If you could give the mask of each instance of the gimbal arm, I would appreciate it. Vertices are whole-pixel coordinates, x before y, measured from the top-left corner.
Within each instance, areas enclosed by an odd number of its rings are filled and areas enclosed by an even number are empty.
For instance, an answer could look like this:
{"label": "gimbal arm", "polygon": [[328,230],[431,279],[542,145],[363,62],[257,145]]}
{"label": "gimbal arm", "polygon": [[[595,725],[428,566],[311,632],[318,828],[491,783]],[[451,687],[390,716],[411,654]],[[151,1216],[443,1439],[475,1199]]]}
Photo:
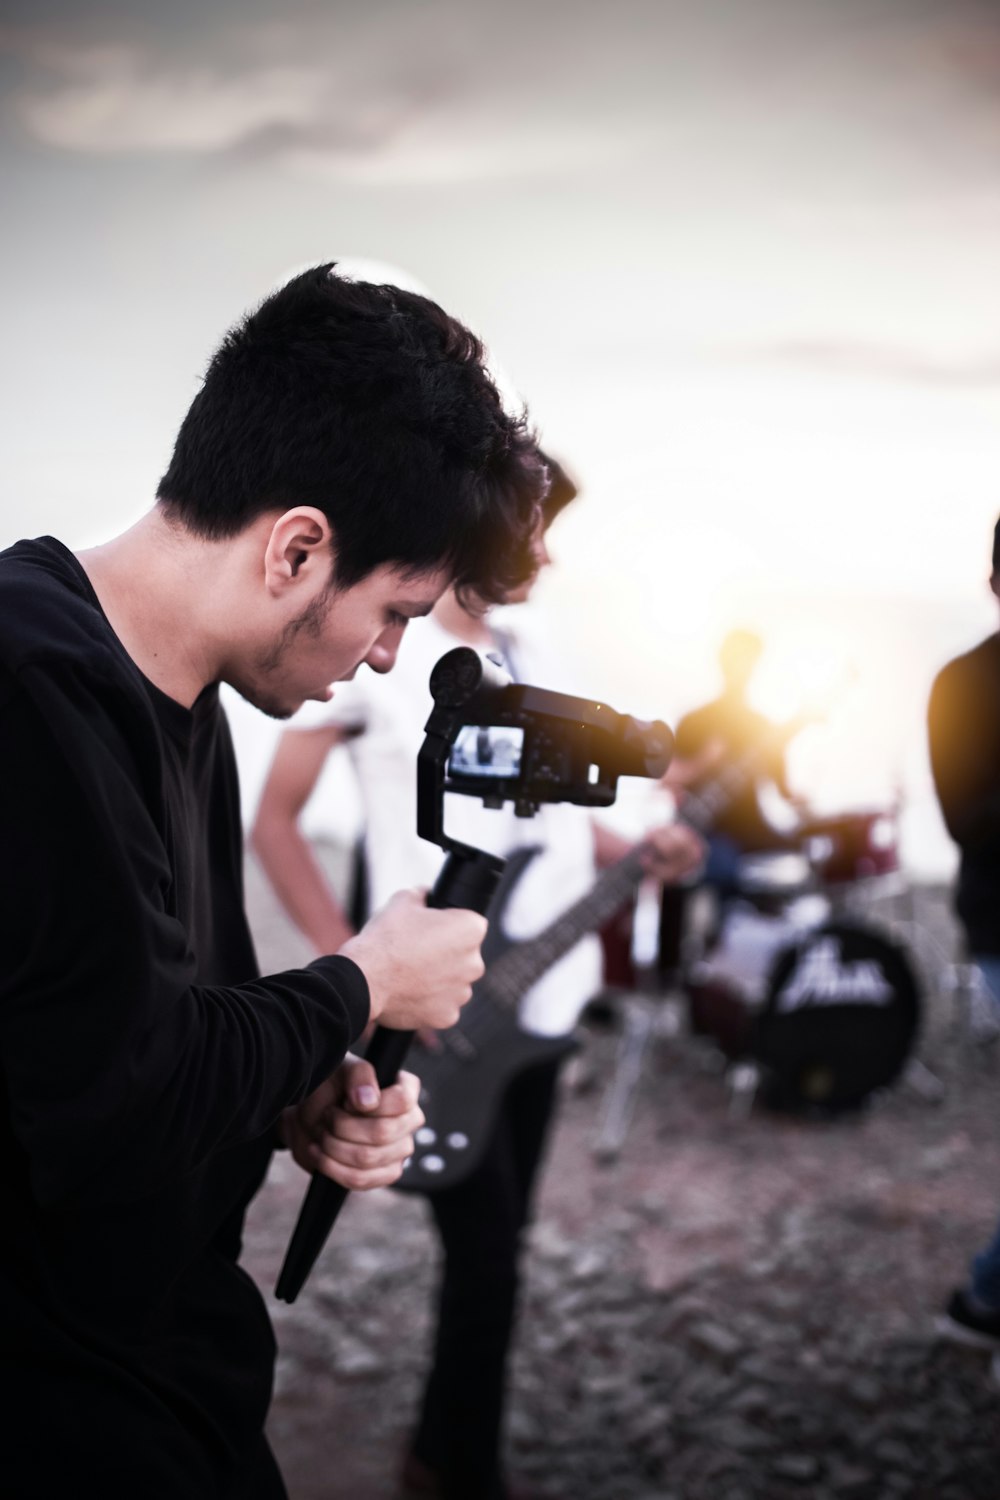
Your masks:
{"label": "gimbal arm", "polygon": [[[276,1298],[289,1303],[294,1302],[324,1245],[348,1194],[349,1189],[318,1173],[314,1173],[295,1226],[276,1285]],[[463,907],[485,915],[504,867],[505,860],[486,852],[460,846],[451,851],[427,900],[427,906],[439,908]],[[384,1089],[393,1083],[406,1058],[414,1033],[377,1026],[365,1054],[374,1067],[378,1084]]]}

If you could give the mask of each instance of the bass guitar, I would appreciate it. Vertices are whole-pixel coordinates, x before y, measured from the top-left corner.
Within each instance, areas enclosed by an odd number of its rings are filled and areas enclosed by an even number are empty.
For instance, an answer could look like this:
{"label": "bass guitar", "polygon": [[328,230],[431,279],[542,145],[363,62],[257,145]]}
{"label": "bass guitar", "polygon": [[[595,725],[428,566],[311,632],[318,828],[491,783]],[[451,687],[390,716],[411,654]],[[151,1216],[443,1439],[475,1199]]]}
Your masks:
{"label": "bass guitar", "polygon": [[583,935],[598,928],[617,912],[644,876],[645,844],[638,844],[616,863],[605,870],[588,892],[532,939],[515,941],[505,935],[503,918],[514,888],[533,859],[541,853],[539,845],[516,850],[508,859],[489,912],[490,924],[482,952],[486,969],[454,1027],[436,1033],[432,1048],[415,1039],[405,1066],[422,1080],[420,1101],[427,1123],[417,1133],[414,1153],[396,1186],[404,1190],[431,1192],[456,1185],[474,1170],[486,1149],[501,1100],[510,1082],[526,1069],[568,1054],[577,1046],[573,1035],[542,1036],[521,1030],[518,1015],[521,998]]}

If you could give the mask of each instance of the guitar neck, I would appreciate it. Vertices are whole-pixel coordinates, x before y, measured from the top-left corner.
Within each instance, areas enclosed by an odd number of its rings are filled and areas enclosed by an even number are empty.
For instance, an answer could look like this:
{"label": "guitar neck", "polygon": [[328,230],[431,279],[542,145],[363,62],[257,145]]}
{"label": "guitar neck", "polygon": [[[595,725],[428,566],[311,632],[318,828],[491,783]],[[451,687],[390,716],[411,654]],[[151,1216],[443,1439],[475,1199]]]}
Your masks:
{"label": "guitar neck", "polygon": [[519,943],[500,956],[490,967],[483,981],[495,999],[514,1006],[532,985],[585,935],[599,927],[621,907],[644,874],[643,858],[647,845],[641,842],[616,863],[605,870],[590,889],[536,937]]}

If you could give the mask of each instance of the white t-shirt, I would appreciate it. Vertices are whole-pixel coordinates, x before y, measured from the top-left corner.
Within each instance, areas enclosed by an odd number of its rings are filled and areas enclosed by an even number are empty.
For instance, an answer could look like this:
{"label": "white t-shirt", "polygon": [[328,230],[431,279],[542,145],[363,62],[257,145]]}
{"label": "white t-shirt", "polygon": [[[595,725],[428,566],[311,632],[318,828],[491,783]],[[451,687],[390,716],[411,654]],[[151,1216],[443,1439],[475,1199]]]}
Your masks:
{"label": "white t-shirt", "polygon": [[[346,743],[364,803],[366,853],[372,909],[377,909],[400,887],[432,885],[444,858],[442,851],[416,835],[416,760],[433,703],[427,686],[432,668],[442,655],[461,643],[432,618],[414,622],[405,633],[394,669],[383,677],[362,666],[354,681],[335,685],[333,699],[328,704],[307,703],[289,723],[292,732],[334,727],[357,731]],[[526,845],[542,846],[513,890],[503,918],[506,932],[513,940],[533,937],[592,887],[595,877],[592,830],[586,809],[565,804],[544,805],[533,819],[518,819],[509,805],[500,810],[485,809],[478,799],[448,793],[445,805],[445,832],[463,842],[504,855]],[[601,955],[598,937],[589,934],[559,960],[523,998],[520,1015],[523,1028],[536,1034],[558,1035],[572,1029],[583,1007],[601,985]],[[497,612],[497,621],[511,647],[513,673],[520,680],[561,691],[568,691],[524,617],[525,607]]]}

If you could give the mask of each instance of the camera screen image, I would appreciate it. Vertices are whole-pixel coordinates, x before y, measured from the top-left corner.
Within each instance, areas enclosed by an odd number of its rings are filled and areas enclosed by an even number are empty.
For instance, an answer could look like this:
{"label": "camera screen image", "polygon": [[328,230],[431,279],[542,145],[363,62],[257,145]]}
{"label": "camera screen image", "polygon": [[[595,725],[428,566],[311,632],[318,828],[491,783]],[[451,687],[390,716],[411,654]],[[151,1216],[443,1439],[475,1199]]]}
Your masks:
{"label": "camera screen image", "polygon": [[451,751],[448,767],[449,774],[472,777],[511,779],[517,777],[520,771],[525,731],[517,727],[465,725],[460,729]]}

